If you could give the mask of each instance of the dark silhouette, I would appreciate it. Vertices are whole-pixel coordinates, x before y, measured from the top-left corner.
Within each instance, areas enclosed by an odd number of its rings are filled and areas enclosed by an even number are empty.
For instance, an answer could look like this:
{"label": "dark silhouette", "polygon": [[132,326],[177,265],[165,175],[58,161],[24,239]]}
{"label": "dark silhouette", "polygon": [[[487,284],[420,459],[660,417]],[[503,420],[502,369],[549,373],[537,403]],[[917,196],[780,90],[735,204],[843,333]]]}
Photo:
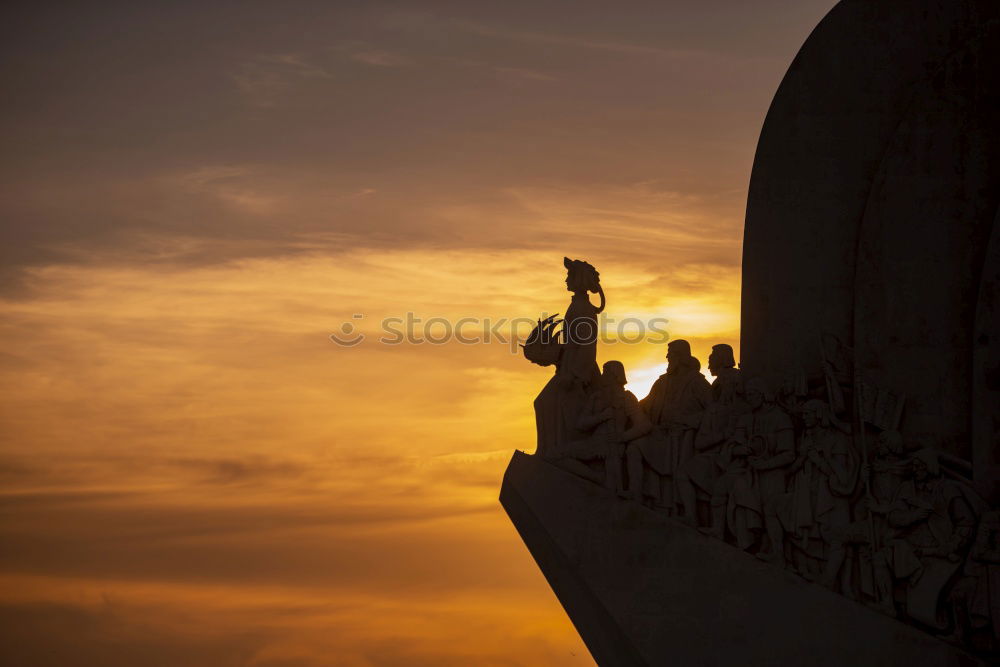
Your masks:
{"label": "dark silhouette", "polygon": [[703,412],[710,398],[710,386],[700,371],[700,362],[692,356],[689,343],[684,340],[674,340],[668,344],[666,356],[668,363],[667,371],[655,381],[648,395],[640,403],[654,427],[649,437],[629,446],[626,454],[633,498],[640,501],[643,495],[651,495],[656,504],[673,513],[678,501],[674,476],[679,467],[693,456],[695,434]]}
{"label": "dark silhouette", "polygon": [[[570,443],[581,438],[576,420],[587,401],[587,392],[600,375],[596,362],[597,316],[605,308],[605,297],[599,282],[599,273],[587,262],[564,258],[564,265],[567,270],[566,287],[573,295],[562,324],[561,338],[553,334],[558,323],[553,315],[539,323],[526,341],[523,352],[530,361],[544,366],[556,365],[556,373],[534,401],[537,430],[537,453],[543,457],[553,459],[573,458],[569,450]],[[600,295],[600,306],[591,305],[588,295],[591,291]]]}
{"label": "dark silhouette", "polygon": [[[732,349],[717,344],[707,360],[715,382],[709,385],[685,340],[669,343],[667,371],[639,404],[650,425],[638,438],[636,410],[612,426],[599,406],[594,347],[588,340],[541,341],[558,323],[541,322],[524,355],[539,364],[563,363],[535,403],[540,432],[536,458],[514,455],[500,498],[600,664],[779,664],[950,665],[1000,660],[1000,265],[1000,89],[991,83],[1000,79],[1000,4],[987,0],[843,0],[829,13],[800,50],[770,105],[754,159],[745,222],[739,367]],[[546,463],[561,446],[588,437],[616,444],[581,462],[601,489]],[[567,285],[574,294],[566,322],[589,322],[596,316],[587,292],[599,293],[596,276],[567,260]],[[616,459],[624,445],[625,479]]]}
{"label": "dark silhouette", "polygon": [[[538,436],[536,456],[608,490],[613,496],[647,507],[820,584],[948,639],[989,652],[999,648],[993,619],[999,596],[995,588],[997,540],[995,513],[986,513],[988,524],[977,523],[987,506],[968,481],[971,466],[956,457],[925,448],[909,454],[899,431],[878,427],[898,424],[898,402],[863,398],[891,395],[834,370],[828,340],[820,340],[817,351],[824,378],[811,384],[801,372],[783,376],[781,401],[761,377],[745,381],[730,345],[714,345],[708,363],[715,380],[709,385],[686,340],[672,340],[667,347],[667,368],[641,402],[625,388],[626,372],[620,361],[607,361],[599,373],[596,364],[596,317],[605,305],[596,270],[586,262],[566,260],[567,288],[574,294],[565,319],[541,319],[524,346],[524,356],[536,364],[557,367],[554,375],[535,401]],[[854,426],[837,418],[834,407],[853,406]],[[588,293],[601,294],[601,306],[591,304]],[[976,550],[970,549],[979,524]]]}

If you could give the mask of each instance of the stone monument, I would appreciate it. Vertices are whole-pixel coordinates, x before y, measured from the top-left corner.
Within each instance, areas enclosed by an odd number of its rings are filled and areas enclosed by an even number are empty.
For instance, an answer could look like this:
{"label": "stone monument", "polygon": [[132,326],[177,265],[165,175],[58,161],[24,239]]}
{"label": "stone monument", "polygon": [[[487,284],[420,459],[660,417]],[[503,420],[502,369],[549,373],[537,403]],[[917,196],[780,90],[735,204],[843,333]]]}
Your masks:
{"label": "stone monument", "polygon": [[557,370],[535,401],[538,438],[534,456],[516,452],[505,475],[500,500],[597,662],[602,665],[914,665],[976,665],[1000,660],[1000,242],[1000,3],[983,0],[842,0],[804,43],[779,87],[764,123],[753,166],[745,226],[740,364],[728,346],[716,345],[708,361],[715,382],[708,386],[685,340],[669,343],[667,370],[643,402],[624,389],[626,369],[614,360],[597,367],[596,316],[606,305],[597,270],[583,260],[563,260],[572,299],[564,320],[542,320],[523,347],[526,359]]}

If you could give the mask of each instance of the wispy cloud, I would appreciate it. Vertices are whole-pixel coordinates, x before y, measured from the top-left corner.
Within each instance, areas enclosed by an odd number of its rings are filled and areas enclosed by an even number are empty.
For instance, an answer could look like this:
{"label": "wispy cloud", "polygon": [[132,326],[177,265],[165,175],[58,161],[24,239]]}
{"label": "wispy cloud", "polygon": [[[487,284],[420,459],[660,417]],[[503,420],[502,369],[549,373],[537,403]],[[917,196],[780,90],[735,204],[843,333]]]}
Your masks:
{"label": "wispy cloud", "polygon": [[538,70],[525,68],[496,66],[495,65],[494,70],[497,74],[508,78],[532,81],[555,81],[557,77]]}
{"label": "wispy cloud", "polygon": [[338,45],[337,50],[347,55],[350,60],[374,67],[393,68],[407,67],[415,64],[414,60],[410,57],[398,52],[378,47],[365,42],[353,41],[347,41]]}
{"label": "wispy cloud", "polygon": [[239,91],[254,105],[260,107],[275,107],[289,94],[298,83],[308,80],[329,79],[333,76],[329,70],[299,53],[263,54],[242,64],[232,76]]}
{"label": "wispy cloud", "polygon": [[649,56],[665,58],[680,58],[703,57],[707,52],[685,49],[674,49],[651,45],[606,40],[585,36],[529,31],[471,21],[457,20],[450,23],[457,29],[481,36],[521,42],[609,52],[628,55]]}

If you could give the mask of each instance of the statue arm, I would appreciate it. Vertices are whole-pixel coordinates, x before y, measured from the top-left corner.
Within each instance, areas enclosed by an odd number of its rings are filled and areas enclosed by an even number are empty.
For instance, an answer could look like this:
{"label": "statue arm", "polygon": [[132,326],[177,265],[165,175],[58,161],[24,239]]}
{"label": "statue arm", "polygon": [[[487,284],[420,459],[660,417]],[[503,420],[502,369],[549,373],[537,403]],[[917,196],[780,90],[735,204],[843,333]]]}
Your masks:
{"label": "statue arm", "polygon": [[849,449],[845,447],[843,450],[835,450],[830,462],[833,472],[830,487],[831,491],[838,496],[851,496],[856,488],[858,467]]}
{"label": "statue arm", "polygon": [[897,509],[889,512],[887,517],[890,525],[897,528],[906,527],[920,519],[915,514],[915,512]]}
{"label": "statue arm", "polygon": [[766,470],[778,468],[786,466],[795,461],[795,454],[792,450],[786,452],[782,452],[768,459],[759,469]]}
{"label": "statue arm", "polygon": [[651,423],[643,416],[642,421],[633,424],[623,435],[623,440],[627,442],[637,439],[649,433],[652,429]]}
{"label": "statue arm", "polygon": [[790,464],[795,460],[796,456],[794,448],[794,431],[790,429],[783,429],[776,434],[777,441],[776,446],[777,453],[765,462],[761,469],[767,470],[786,466]]}
{"label": "statue arm", "polygon": [[722,442],[723,436],[713,429],[706,428],[703,423],[696,433],[694,443],[696,451],[703,452],[713,448]]}
{"label": "statue arm", "polygon": [[592,396],[587,405],[587,409],[578,417],[576,425],[579,430],[584,431],[589,431],[605,421],[609,418],[605,411],[598,413],[596,410],[596,400]]}
{"label": "statue arm", "polygon": [[906,527],[925,519],[929,514],[929,510],[925,509],[908,509],[909,505],[902,499],[889,509],[887,515],[887,519],[890,525],[897,528],[901,528]]}
{"label": "statue arm", "polygon": [[638,401],[632,399],[629,403],[629,418],[630,426],[623,435],[623,440],[627,442],[641,437],[649,433],[652,429],[652,425],[645,413],[639,406]]}
{"label": "statue arm", "polygon": [[606,305],[606,300],[605,295],[602,288],[599,283],[597,287],[600,300],[600,304],[597,308],[596,313],[599,314],[605,309]]}
{"label": "statue arm", "polygon": [[789,467],[788,472],[790,473],[794,473],[800,470],[803,466],[806,459],[805,455],[798,455]]}

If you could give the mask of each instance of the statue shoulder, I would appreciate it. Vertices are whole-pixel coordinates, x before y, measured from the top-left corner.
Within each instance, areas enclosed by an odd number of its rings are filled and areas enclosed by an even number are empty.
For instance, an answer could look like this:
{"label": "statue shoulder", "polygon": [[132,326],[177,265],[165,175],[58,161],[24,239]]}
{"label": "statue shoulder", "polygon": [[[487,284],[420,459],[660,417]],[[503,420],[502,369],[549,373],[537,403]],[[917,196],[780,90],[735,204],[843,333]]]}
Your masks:
{"label": "statue shoulder", "polygon": [[668,377],[666,373],[659,376],[654,382],[650,389],[650,391],[646,398],[649,398],[658,393],[663,391],[668,381]]}

